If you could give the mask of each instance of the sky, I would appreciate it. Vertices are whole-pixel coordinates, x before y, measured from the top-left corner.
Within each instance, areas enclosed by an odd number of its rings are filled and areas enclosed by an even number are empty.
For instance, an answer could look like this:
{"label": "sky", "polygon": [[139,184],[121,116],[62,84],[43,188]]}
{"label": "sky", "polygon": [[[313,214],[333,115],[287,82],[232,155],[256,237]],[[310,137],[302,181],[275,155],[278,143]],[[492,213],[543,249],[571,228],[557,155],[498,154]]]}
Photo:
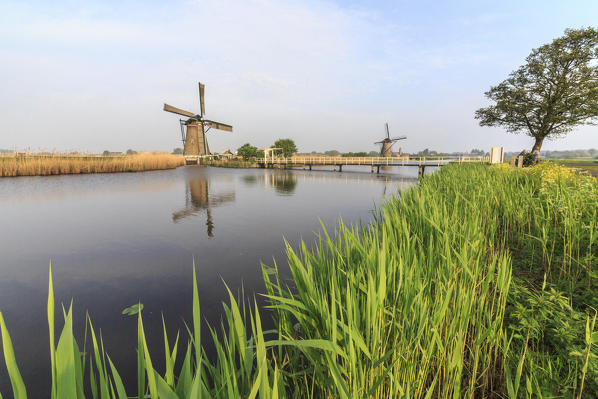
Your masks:
{"label": "sky", "polygon": [[[598,1],[369,1],[197,0],[175,1],[33,1],[0,1],[0,148],[40,151],[168,151],[181,146],[178,116],[161,110],[164,103],[199,113],[197,82],[206,85],[206,118],[233,125],[233,133],[210,131],[208,135],[211,151],[233,150],[248,142],[263,149],[279,138],[293,138],[300,151],[371,151],[379,148],[373,143],[383,138],[386,121],[392,136],[408,136],[399,144],[407,153],[428,149],[449,152],[503,146],[508,152],[532,147],[530,136],[509,134],[502,128],[480,127],[474,116],[475,110],[489,104],[483,93],[506,78],[510,72],[522,64],[531,50],[563,34],[565,29],[598,25]],[[545,142],[543,150],[598,148],[598,126],[583,126],[561,139]]]}

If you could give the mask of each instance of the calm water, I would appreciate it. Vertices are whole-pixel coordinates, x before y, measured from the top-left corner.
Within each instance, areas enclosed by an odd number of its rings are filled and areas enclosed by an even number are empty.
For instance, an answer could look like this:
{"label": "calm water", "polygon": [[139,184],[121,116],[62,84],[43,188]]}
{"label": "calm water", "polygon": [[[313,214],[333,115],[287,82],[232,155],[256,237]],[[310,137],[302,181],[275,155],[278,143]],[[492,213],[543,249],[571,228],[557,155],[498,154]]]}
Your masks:
{"label": "calm water", "polygon": [[[224,280],[235,293],[243,286],[247,295],[264,292],[259,263],[273,264],[274,257],[284,270],[283,236],[296,245],[302,238],[310,243],[321,226],[319,220],[332,229],[340,216],[346,223],[370,220],[373,206],[384,197],[415,183],[417,168],[387,170],[379,176],[369,174],[369,168],[348,168],[339,174],[329,170],[313,171],[244,170],[196,167],[184,167],[176,170],[140,173],[44,177],[0,178],[0,308],[11,333],[17,359],[31,398],[46,398],[50,381],[46,306],[49,262],[52,261],[58,320],[58,304],[74,301],[75,332],[82,345],[85,312],[89,311],[97,333],[101,328],[105,346],[124,378],[135,384],[136,362],[136,318],[121,315],[122,309],[139,301],[144,304],[144,320],[155,363],[163,364],[161,313],[165,317],[170,336],[174,338],[177,330],[185,331],[182,319],[191,320],[192,260],[196,260],[202,316],[212,323],[219,323],[223,301],[227,300]],[[8,398],[11,391],[2,355],[0,365],[0,391]]]}

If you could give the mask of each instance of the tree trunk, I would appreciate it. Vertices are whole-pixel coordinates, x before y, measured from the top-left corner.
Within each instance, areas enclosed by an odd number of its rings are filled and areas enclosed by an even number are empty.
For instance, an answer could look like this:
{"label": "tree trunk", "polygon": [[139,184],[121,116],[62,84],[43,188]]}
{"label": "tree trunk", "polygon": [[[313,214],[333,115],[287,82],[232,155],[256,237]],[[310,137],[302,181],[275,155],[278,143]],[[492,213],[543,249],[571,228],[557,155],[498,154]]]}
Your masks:
{"label": "tree trunk", "polygon": [[544,137],[535,137],[535,143],[532,149],[532,153],[534,153],[534,151],[537,151],[539,153],[541,149],[543,143]]}
{"label": "tree trunk", "polygon": [[540,150],[543,143],[544,137],[535,137],[535,143],[532,149],[532,154],[534,163],[535,163],[539,162],[540,158]]}

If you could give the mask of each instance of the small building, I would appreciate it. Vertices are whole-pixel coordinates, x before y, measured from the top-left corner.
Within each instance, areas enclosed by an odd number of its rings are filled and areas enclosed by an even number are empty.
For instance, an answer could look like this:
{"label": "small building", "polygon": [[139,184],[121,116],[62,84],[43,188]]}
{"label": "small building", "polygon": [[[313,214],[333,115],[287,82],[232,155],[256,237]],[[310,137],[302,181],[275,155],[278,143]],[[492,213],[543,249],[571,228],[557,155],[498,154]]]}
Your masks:
{"label": "small building", "polygon": [[225,160],[230,160],[234,158],[235,156],[231,151],[229,148],[228,150],[227,150],[221,154],[220,155],[221,158]]}

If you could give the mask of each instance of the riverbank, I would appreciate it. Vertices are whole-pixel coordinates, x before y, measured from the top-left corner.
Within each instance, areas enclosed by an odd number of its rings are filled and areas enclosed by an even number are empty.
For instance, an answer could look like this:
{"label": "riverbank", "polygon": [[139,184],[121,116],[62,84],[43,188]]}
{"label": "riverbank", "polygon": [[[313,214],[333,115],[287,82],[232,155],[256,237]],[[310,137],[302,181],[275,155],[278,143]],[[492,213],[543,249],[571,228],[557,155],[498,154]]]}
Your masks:
{"label": "riverbank", "polygon": [[[262,268],[276,330],[264,332],[260,321],[264,314],[255,304],[245,304],[232,294],[223,314],[225,332],[209,331],[218,355],[209,362],[201,343],[199,296],[195,275],[193,281],[193,319],[189,326],[191,342],[183,349],[165,336],[165,372],[159,375],[154,369],[156,362],[163,364],[162,354],[149,354],[141,316],[138,320],[139,391],[155,398],[213,397],[304,397],[433,397],[437,398],[460,397],[595,397],[598,392],[598,375],[595,320],[598,259],[598,181],[549,162],[519,170],[505,165],[448,165],[421,180],[418,186],[391,198],[376,211],[375,222],[366,226],[339,226],[335,235],[322,234],[317,247],[296,252],[287,247],[288,261],[293,277],[290,289],[275,268]],[[80,397],[79,390],[92,385],[110,397],[127,397],[119,375],[91,329],[86,350],[74,344],[70,310],[57,345],[51,333],[51,342],[54,380],[55,397]],[[9,373],[17,389],[22,389],[5,324],[0,323]],[[50,284],[49,317],[53,332],[54,298]]]}
{"label": "riverbank", "polygon": [[111,156],[76,154],[72,155],[62,154],[43,155],[39,154],[21,155],[11,155],[0,156],[0,177],[31,176],[40,176],[70,174],[103,173],[134,172],[157,170],[172,169],[185,164],[183,156],[161,153],[139,153],[141,154]]}
{"label": "riverbank", "polygon": [[243,161],[233,160],[229,161],[219,160],[206,160],[201,163],[203,165],[216,167],[229,168],[250,169],[255,168],[259,168],[259,165],[257,163],[249,161]]}

